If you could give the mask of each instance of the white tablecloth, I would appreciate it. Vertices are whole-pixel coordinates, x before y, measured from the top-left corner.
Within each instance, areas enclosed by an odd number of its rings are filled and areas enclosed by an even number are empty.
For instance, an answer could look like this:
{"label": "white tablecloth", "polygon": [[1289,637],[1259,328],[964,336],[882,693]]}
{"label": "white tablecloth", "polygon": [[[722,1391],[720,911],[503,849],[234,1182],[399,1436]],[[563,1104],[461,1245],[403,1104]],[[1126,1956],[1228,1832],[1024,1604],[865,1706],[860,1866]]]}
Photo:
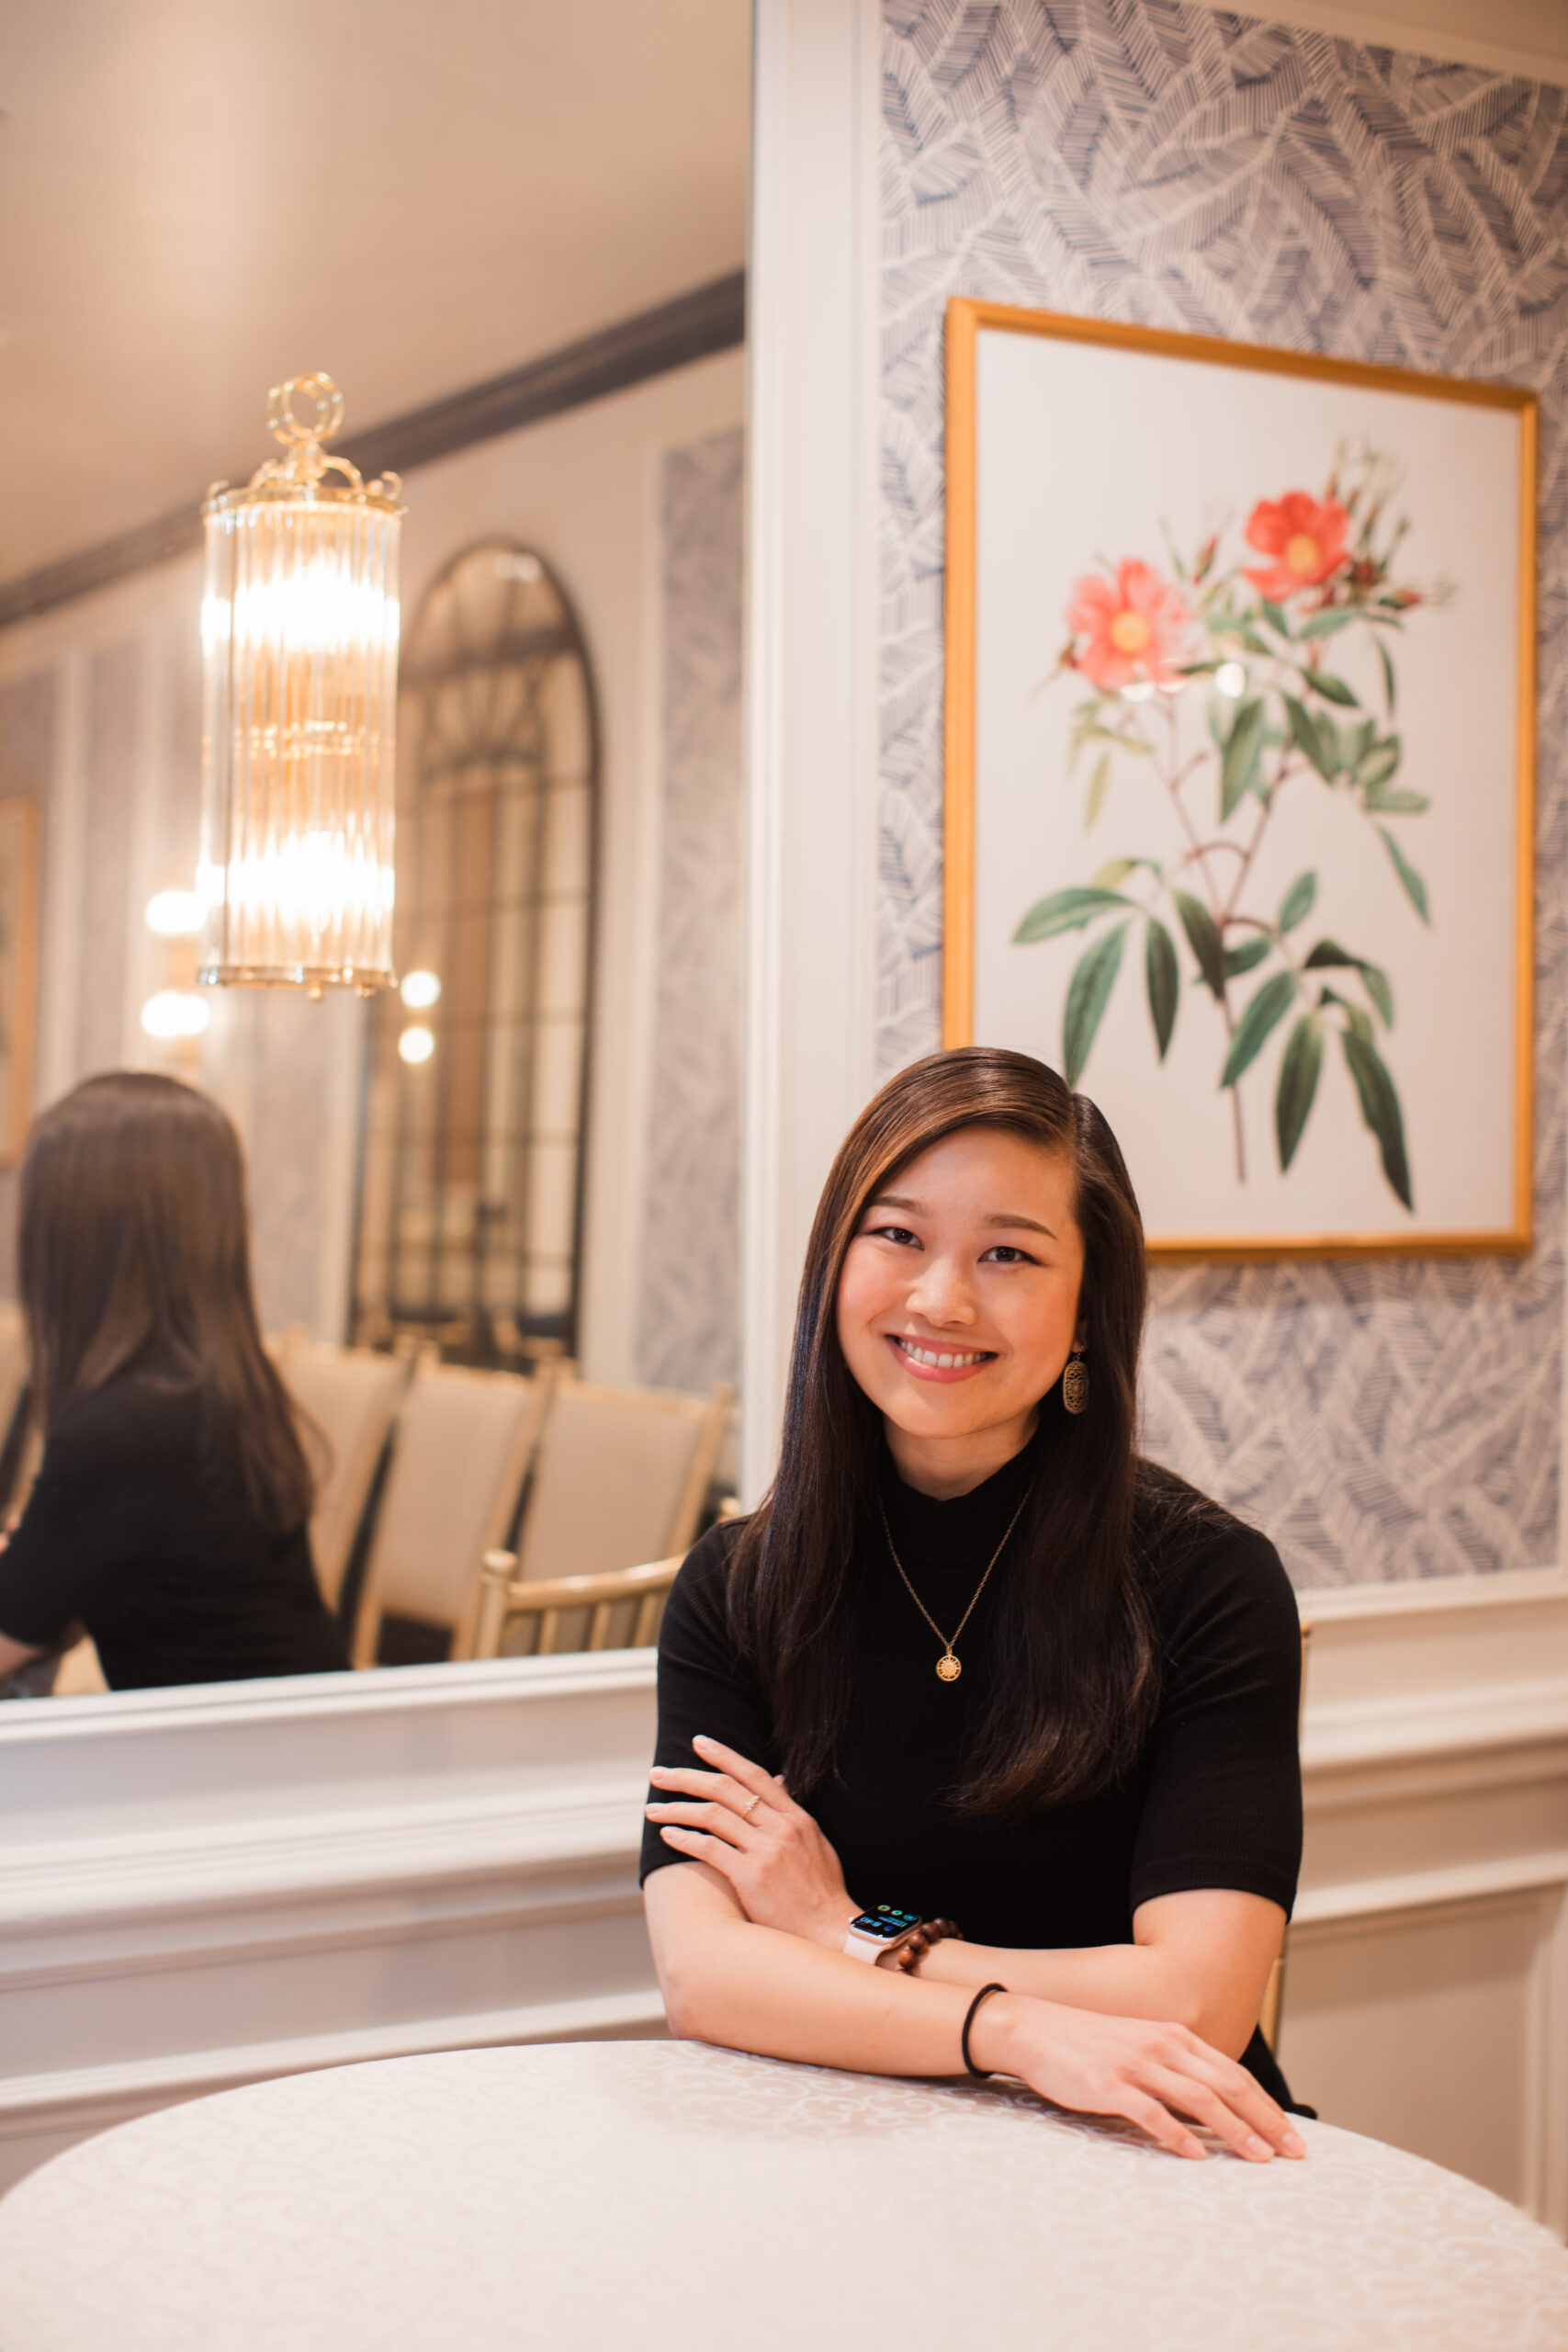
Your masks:
{"label": "white tablecloth", "polygon": [[479,2051],[364,2065],[272,2082],[146,2117],[66,2152],[0,2203],[0,2343],[7,2352],[490,2352],[512,2346],[581,2352],[1562,2352],[1568,2344],[1568,2256],[1546,2233],[1478,2187],[1377,2143],[1309,2122],[1307,2160],[1255,2167],[1219,2154],[1201,2165],[1168,2157],[1121,2129],[1054,2112],[1019,2088],[885,2082],[678,2044],[624,2042]]}

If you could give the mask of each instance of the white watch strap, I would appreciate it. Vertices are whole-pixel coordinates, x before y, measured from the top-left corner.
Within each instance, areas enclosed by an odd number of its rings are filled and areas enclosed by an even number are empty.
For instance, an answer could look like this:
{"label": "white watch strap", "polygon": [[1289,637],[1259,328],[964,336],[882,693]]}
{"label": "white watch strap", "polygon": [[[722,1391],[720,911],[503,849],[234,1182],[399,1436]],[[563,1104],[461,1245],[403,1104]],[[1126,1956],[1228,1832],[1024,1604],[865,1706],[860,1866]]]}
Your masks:
{"label": "white watch strap", "polygon": [[844,1954],[874,1963],[884,1951],[891,1948],[887,1943],[858,1932],[852,1927],[846,1935],[842,1948]]}

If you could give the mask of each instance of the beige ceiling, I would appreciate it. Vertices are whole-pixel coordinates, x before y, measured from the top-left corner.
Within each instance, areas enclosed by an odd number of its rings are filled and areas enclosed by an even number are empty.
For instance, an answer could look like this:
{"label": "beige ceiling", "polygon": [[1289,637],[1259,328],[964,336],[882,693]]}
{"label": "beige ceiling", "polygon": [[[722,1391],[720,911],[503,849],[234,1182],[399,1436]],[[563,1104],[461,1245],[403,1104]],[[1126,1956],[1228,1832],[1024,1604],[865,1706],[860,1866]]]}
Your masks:
{"label": "beige ceiling", "polygon": [[748,0],[13,0],[0,31],[0,581],[197,499],[213,477],[248,472],[265,455],[265,391],[283,376],[324,368],[344,389],[350,426],[369,424],[493,375],[739,266],[743,262],[749,118]]}

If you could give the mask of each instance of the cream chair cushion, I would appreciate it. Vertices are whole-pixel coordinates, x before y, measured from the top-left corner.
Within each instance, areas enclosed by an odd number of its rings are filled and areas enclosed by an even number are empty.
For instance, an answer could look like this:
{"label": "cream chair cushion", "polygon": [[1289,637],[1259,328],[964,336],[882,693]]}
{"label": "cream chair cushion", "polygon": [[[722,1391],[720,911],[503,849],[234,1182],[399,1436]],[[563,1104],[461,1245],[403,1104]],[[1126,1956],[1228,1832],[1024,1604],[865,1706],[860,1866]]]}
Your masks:
{"label": "cream chair cushion", "polygon": [[516,1375],[429,1363],[419,1368],[405,1396],[367,1570],[353,1656],[359,1666],[374,1663],[381,1617],[388,1613],[432,1625],[458,1628],[470,1606],[477,1606],[479,1572],[485,1553],[503,1542],[513,1519],[547,1393],[545,1384]]}
{"label": "cream chair cushion", "polygon": [[312,1556],[321,1589],[329,1607],[335,1607],[374,1477],[409,1377],[409,1361],[380,1352],[339,1348],[289,1336],[274,1344],[275,1362],[289,1393],[326,1442],[331,1453],[324,1465],[317,1461],[310,1425],[301,1433],[320,1483],[310,1531]]}
{"label": "cream chair cushion", "polygon": [[662,1391],[618,1389],[570,1381],[558,1385],[540,1443],[518,1551],[518,1578],[525,1583],[624,1568],[682,1552],[692,1540],[713,1470],[729,1402],[728,1389],[705,1398]]}

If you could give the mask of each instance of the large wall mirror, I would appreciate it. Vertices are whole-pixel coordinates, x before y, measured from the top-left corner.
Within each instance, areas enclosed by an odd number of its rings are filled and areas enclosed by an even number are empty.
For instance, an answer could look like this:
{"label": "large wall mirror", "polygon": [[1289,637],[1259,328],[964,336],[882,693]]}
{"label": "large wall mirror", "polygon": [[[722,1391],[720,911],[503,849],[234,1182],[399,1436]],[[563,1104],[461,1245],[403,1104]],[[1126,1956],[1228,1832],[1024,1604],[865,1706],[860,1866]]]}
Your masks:
{"label": "large wall mirror", "polygon": [[[388,27],[373,0],[348,0],[310,35],[321,70],[302,86],[289,66],[292,11],[174,0],[154,28],[95,0],[39,36],[0,95],[14,207],[33,220],[25,366],[0,372],[0,998],[25,1023],[0,1080],[0,1513],[24,1504],[39,1456],[28,1412],[15,1224],[27,1121],[99,1072],[160,1070],[211,1096],[243,1140],[258,1310],[276,1364],[317,1433],[311,1569],[357,1669],[649,1638],[662,1587],[620,1593],[609,1616],[521,1614],[481,1562],[509,1548],[523,1582],[646,1566],[685,1546],[737,1484],[743,930],[742,574],[750,20],[746,0],[587,0],[570,11],[469,0]],[[370,474],[401,476],[395,958],[400,986],[363,1002],[349,990],[199,989],[188,917],[200,836],[203,494],[267,458],[268,388],[316,368],[330,371],[347,404],[337,448]],[[96,1690],[96,1648],[72,1643],[56,1692]],[[280,266],[318,243],[329,157],[333,268]],[[344,111],[332,94],[360,84],[375,59],[374,104]],[[90,35],[99,71],[85,89],[74,62]]]}

